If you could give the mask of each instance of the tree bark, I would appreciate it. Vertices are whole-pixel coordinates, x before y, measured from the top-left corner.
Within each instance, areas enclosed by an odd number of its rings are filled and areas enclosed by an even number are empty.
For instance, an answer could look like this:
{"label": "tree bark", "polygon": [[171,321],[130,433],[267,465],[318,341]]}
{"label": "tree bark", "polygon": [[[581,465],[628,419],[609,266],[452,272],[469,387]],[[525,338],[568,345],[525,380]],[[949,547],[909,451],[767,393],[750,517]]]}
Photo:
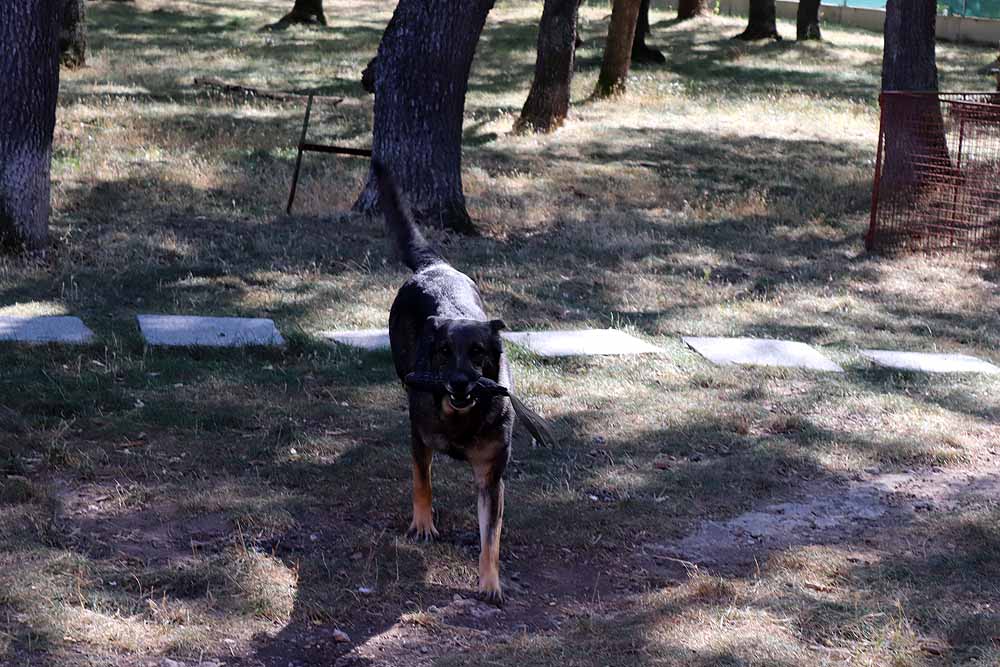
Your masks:
{"label": "tree bark", "polygon": [[[928,168],[944,170],[951,169],[940,103],[936,96],[890,96],[883,97],[884,155],[881,178],[884,185],[900,184],[921,185],[928,177]],[[936,91],[938,84],[935,49],[936,0],[889,0],[886,9],[882,79],[882,91]],[[917,162],[922,165],[919,170],[914,167]]]}
{"label": "tree bark", "polygon": [[321,25],[326,27],[327,21],[323,9],[322,0],[295,0],[292,10],[275,23],[265,27],[271,30],[283,30],[292,24]]}
{"label": "tree bark", "polygon": [[733,38],[749,41],[767,39],[782,40],[776,28],[776,13],[775,0],[750,0],[748,25],[744,32]]}
{"label": "tree bark", "polygon": [[532,86],[521,113],[514,126],[515,132],[551,132],[561,126],[568,114],[575,55],[576,30],[579,0],[545,0],[543,11],[539,26],[536,63]]}
{"label": "tree bark", "polygon": [[678,9],[677,20],[686,20],[701,15],[708,14],[708,9],[707,0],[679,0],[678,5]]}
{"label": "tree bark", "polygon": [[797,41],[816,40],[821,40],[820,19],[819,15],[820,5],[820,0],[799,0],[797,12]]}
{"label": "tree bark", "polygon": [[640,4],[635,33],[632,45],[631,62],[636,63],[647,63],[664,64],[666,60],[665,56],[658,50],[647,45],[645,39],[650,33],[649,14],[650,0],[641,0]]}
{"label": "tree bark", "polygon": [[62,28],[59,39],[60,56],[61,64],[69,68],[76,68],[86,66],[86,32],[84,0],[65,0]]}
{"label": "tree bark", "polygon": [[36,249],[47,243],[50,206],[50,166],[59,78],[59,33],[62,22],[63,0],[18,0],[0,2],[0,88],[4,93],[0,98],[0,246]]}
{"label": "tree bark", "polygon": [[625,91],[628,72],[630,66],[632,45],[635,35],[641,0],[614,0],[608,35],[603,58],[602,66],[595,91],[595,97],[604,98],[620,94]]}
{"label": "tree bark", "polygon": [[[390,167],[400,189],[407,197],[418,222],[472,234],[476,231],[466,209],[461,176],[461,147],[464,106],[471,66],[478,40],[494,0],[467,0],[457,3],[446,0],[400,0],[381,40],[377,56],[369,65],[375,92],[372,157]],[[374,176],[370,171],[368,181],[354,206],[355,210],[370,214],[378,214],[378,194]]]}

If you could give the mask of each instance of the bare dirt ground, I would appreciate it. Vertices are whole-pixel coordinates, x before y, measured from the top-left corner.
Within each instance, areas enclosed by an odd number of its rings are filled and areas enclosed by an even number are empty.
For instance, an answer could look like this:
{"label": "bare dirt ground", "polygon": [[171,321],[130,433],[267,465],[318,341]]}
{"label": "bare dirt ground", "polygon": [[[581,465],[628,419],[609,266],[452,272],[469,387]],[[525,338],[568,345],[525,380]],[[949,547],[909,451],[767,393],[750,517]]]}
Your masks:
{"label": "bare dirt ground", "polygon": [[[772,558],[807,547],[832,547],[850,554],[847,561],[865,566],[894,556],[907,557],[935,548],[956,549],[955,543],[917,540],[916,524],[932,525],[941,519],[995,504],[1000,494],[1000,466],[995,455],[991,464],[974,469],[940,468],[883,473],[873,468],[841,479],[804,481],[787,495],[728,519],[698,521],[679,539],[620,544],[554,555],[544,551],[504,549],[504,579],[508,603],[502,609],[478,601],[470,592],[436,588],[417,603],[407,599],[393,612],[334,626],[322,621],[291,623],[279,632],[226,643],[228,653],[204,652],[195,658],[121,657],[104,664],[147,667],[220,666],[271,667],[432,665],[443,657],[476,664],[485,648],[514,643],[521,636],[557,636],[566,627],[596,616],[609,619],[628,612],[652,581],[659,587],[678,587],[710,576],[736,580],[758,576]],[[63,544],[95,558],[140,562],[144,569],[169,568],[175,577],[228,547],[231,527],[224,513],[201,514],[196,520],[181,518],[179,508],[166,503],[142,512],[123,512],[119,501],[124,490],[93,484],[74,487],[56,480],[57,524]],[[324,533],[330,522],[318,515],[304,522],[310,530],[292,530],[257,546],[288,562],[316,559],[338,547]],[[478,546],[474,530],[442,537],[472,559]],[[849,653],[812,647],[824,659],[849,661]],[[353,590],[359,601],[381,595],[376,585]],[[805,587],[822,593],[833,590],[829,584],[807,580]],[[942,647],[930,642],[923,651],[942,653]],[[144,584],[122,580],[107,583],[127,587]],[[367,557],[357,552],[352,561]],[[155,598],[146,602],[155,609]]]}
{"label": "bare dirt ground", "polygon": [[992,501],[1000,496],[1000,465],[982,469],[941,469],[880,474],[866,472],[853,475],[846,481],[809,483],[797,489],[794,496],[780,503],[769,504],[724,521],[706,521],[680,541],[655,545],[649,550],[684,560],[685,565],[702,566],[719,573],[741,572],[775,552],[810,545],[876,545],[885,548],[896,545],[918,515],[957,512]]}

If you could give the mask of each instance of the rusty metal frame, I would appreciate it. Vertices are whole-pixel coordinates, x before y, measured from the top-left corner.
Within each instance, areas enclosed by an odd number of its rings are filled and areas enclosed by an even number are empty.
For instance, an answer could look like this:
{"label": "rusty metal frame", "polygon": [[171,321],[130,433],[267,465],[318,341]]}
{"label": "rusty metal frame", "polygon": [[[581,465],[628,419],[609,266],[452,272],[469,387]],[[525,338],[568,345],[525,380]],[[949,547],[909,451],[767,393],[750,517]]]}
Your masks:
{"label": "rusty metal frame", "polygon": [[885,114],[884,93],[880,93],[879,98],[880,115],[877,148],[873,182],[872,200],[869,227],[868,231],[865,237],[865,246],[868,251],[873,250],[876,236],[878,203],[879,203],[880,186],[882,163],[882,155],[884,142],[885,120]]}
{"label": "rusty metal frame", "polygon": [[[880,95],[879,129],[873,176],[870,221],[864,239],[868,251],[892,254],[899,251],[948,252],[1000,262],[1000,181],[996,176],[1000,158],[1000,93],[989,91],[961,92],[913,91],[885,91]],[[891,183],[886,179],[887,123],[894,123],[913,132],[921,132],[933,125],[933,132],[943,134],[951,152],[947,166],[918,153],[906,159],[918,178]],[[940,111],[915,113],[911,119],[890,118],[886,111],[886,102],[890,97],[902,105],[934,98]]]}
{"label": "rusty metal frame", "polygon": [[332,145],[325,145],[306,142],[309,123],[314,95],[308,95],[302,130],[297,147],[297,157],[286,210],[286,214],[291,214],[300,174],[303,152],[309,152],[340,155],[354,157],[371,157],[372,153],[371,149],[356,148]]}

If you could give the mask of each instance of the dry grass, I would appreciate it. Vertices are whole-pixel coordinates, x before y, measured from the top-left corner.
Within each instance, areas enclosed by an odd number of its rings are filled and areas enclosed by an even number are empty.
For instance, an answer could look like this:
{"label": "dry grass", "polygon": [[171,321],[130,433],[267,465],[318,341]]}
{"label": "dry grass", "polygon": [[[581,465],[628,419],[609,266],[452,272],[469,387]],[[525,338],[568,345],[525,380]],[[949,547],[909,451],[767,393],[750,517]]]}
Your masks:
{"label": "dry grass", "polygon": [[[531,403],[554,419],[563,444],[548,451],[519,445],[510,471],[503,568],[516,578],[503,619],[460,628],[432,608],[471,592],[475,574],[475,503],[466,468],[442,461],[435,470],[441,544],[417,547],[397,539],[407,524],[408,452],[405,407],[386,355],[329,348],[310,335],[318,329],[381,326],[404,272],[389,259],[378,224],[346,214],[365,174],[359,162],[308,156],[294,216],[282,215],[303,109],[299,104],[233,99],[192,87],[194,76],[346,97],[342,105],[314,110],[314,137],[363,146],[369,141],[371,102],[356,83],[391,12],[390,4],[329,2],[330,29],[259,33],[285,9],[266,1],[91,3],[91,67],[63,75],[53,170],[53,247],[44,257],[0,259],[0,313],[80,313],[100,338],[82,349],[0,347],[0,664],[140,665],[152,656],[311,664],[347,650],[329,634],[337,627],[390,662],[466,664],[868,665],[997,664],[997,514],[988,503],[930,514],[884,531],[879,540],[789,548],[746,572],[671,569],[646,557],[646,547],[676,539],[705,519],[726,519],[817,481],[847,480],[867,469],[997,469],[1000,414],[996,379],[925,376],[874,371],[855,354],[859,346],[962,351],[1000,362],[1000,298],[995,271],[943,259],[870,257],[862,250],[875,136],[880,37],[828,26],[825,44],[735,44],[741,20],[715,17],[678,24],[655,12],[652,43],[665,48],[667,66],[636,69],[624,100],[591,102],[607,6],[587,4],[571,120],[552,137],[514,136],[509,132],[529,86],[539,3],[503,3],[492,12],[473,71],[466,117],[464,171],[471,212],[485,233],[481,239],[430,236],[479,282],[491,310],[514,327],[622,327],[664,347],[662,357],[544,361],[513,350],[519,381]],[[145,350],[132,319],[140,311],[272,316],[291,342],[283,351]],[[712,367],[680,345],[678,334],[784,336],[822,345],[849,371],[841,376]],[[991,50],[940,45],[942,88],[981,88]]]}

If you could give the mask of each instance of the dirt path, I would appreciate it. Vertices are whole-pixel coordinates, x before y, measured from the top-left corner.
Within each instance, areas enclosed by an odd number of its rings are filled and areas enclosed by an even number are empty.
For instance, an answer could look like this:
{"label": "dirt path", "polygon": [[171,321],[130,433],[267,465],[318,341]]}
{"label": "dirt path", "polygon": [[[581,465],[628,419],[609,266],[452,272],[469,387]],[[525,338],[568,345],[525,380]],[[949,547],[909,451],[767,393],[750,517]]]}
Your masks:
{"label": "dirt path", "polygon": [[[511,641],[521,634],[557,634],[578,616],[627,608],[638,589],[630,586],[630,573],[618,556],[599,553],[559,555],[539,552],[505,564],[507,605],[501,610],[473,599],[466,591],[430,588],[423,608],[410,603],[383,607],[376,618],[359,619],[357,627],[336,627],[322,623],[292,622],[271,636],[260,635],[226,655],[185,662],[163,658],[123,658],[119,665],[150,667],[210,667],[223,664],[247,667],[271,667],[428,665],[444,656],[476,655],[482,648]],[[633,564],[652,573],[664,584],[682,581],[693,568],[719,575],[741,576],[765,561],[772,554],[808,545],[869,545],[892,550],[896,541],[920,515],[952,513],[1000,497],[1000,466],[977,470],[932,469],[889,474],[872,471],[845,481],[822,480],[806,483],[785,501],[768,504],[724,521],[704,520],[679,540],[632,545]],[[92,484],[75,487],[57,484],[66,541],[91,554],[153,562],[177,561],[194,549],[218,549],[225,540],[227,521],[220,515],[210,513],[196,521],[175,517],[173,511],[123,513],[114,490]],[[295,535],[284,535],[285,545],[295,542]],[[301,543],[309,544],[310,534],[302,534]]]}
{"label": "dirt path", "polygon": [[803,486],[792,500],[765,506],[725,521],[706,521],[680,541],[650,545],[648,551],[655,557],[689,563],[722,573],[739,571],[760,561],[770,553],[799,546],[867,542],[888,537],[910,522],[919,513],[955,511],[980,500],[1000,497],[1000,470],[971,471],[937,469],[887,474],[864,474],[846,483],[818,482]]}

